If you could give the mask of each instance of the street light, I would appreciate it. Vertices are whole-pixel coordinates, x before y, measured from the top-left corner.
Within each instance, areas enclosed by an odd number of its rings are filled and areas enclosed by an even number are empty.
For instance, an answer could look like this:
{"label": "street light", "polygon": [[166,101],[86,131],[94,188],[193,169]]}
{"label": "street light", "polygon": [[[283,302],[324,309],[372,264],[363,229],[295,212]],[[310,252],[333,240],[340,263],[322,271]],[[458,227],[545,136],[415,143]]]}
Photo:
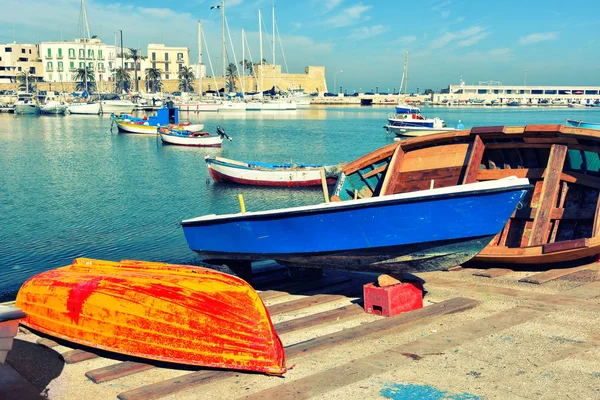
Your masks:
{"label": "street light", "polygon": [[341,73],[344,71],[342,70],[335,72],[334,77],[334,88],[335,90],[337,86],[336,83],[337,74]]}

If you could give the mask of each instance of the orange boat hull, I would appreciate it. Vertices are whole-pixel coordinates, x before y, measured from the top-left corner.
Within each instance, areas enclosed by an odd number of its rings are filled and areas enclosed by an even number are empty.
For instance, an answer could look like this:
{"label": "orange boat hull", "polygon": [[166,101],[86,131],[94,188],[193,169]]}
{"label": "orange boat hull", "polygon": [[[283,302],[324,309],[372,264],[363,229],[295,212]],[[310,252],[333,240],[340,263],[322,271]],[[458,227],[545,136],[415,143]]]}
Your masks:
{"label": "orange boat hull", "polygon": [[247,370],[279,375],[286,371],[283,347],[262,301],[252,287],[239,278],[206,268],[135,261],[114,262],[77,258],[72,265],[41,273],[25,282],[18,293],[16,305],[28,315],[22,324],[46,334],[84,345],[133,356],[169,362],[210,367]]}

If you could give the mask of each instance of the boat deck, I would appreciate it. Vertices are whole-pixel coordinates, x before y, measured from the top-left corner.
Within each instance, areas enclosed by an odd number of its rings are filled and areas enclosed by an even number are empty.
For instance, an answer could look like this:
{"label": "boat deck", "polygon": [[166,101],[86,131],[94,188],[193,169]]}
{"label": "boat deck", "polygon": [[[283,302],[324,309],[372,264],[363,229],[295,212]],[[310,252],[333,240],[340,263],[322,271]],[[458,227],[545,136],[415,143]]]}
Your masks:
{"label": "boat deck", "polygon": [[[281,378],[249,373],[192,368],[145,361],[70,345],[39,336],[22,327],[8,356],[8,363],[49,399],[114,398],[131,400],[169,398],[186,399],[209,398],[418,398],[431,393],[460,398],[597,398],[600,358],[600,336],[597,331],[597,322],[600,318],[600,264],[540,272],[522,272],[505,269],[475,269],[458,267],[448,271],[417,274],[425,283],[424,308],[389,318],[365,314],[360,303],[363,283],[376,281],[378,275],[325,271],[322,278],[292,280],[285,269],[275,264],[262,263],[254,272],[253,281],[270,312],[275,328],[286,347],[287,364],[296,365]],[[0,379],[0,399],[22,398]]]}

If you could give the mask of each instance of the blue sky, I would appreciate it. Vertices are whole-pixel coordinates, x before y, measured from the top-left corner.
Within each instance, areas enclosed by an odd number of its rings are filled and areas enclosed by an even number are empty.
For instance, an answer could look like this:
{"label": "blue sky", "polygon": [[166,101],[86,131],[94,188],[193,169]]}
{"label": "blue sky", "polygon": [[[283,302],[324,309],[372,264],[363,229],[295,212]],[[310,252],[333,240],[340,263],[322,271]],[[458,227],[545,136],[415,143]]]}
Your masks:
{"label": "blue sky", "polygon": [[[336,82],[350,92],[361,89],[367,91],[379,86],[380,92],[399,88],[406,51],[409,51],[409,91],[430,88],[437,90],[462,79],[468,83],[493,80],[507,84],[523,84],[525,77],[527,85],[600,85],[600,57],[598,33],[600,26],[600,1],[567,2],[551,0],[491,1],[431,0],[409,2],[396,0],[365,1],[343,0],[276,0],[275,12],[289,71],[299,73],[308,65],[324,65],[329,86],[332,91],[334,74],[338,71]],[[109,43],[114,43],[114,32],[123,29],[125,47],[146,47],[146,43],[163,43],[170,46],[188,46],[193,61],[197,61],[197,19],[202,20],[213,64],[220,63],[221,20],[220,11],[209,9],[221,1],[201,0],[164,1],[152,0],[86,0],[86,7],[91,31]],[[2,0],[0,18],[0,42],[34,43],[49,40],[71,39],[77,35],[80,0]],[[238,62],[241,57],[241,28],[246,30],[253,60],[259,59],[257,11],[261,9],[270,36],[272,1],[254,0],[226,0],[226,14]],[[264,43],[265,59],[272,61],[270,46]],[[281,64],[282,54],[278,47],[276,59]]]}

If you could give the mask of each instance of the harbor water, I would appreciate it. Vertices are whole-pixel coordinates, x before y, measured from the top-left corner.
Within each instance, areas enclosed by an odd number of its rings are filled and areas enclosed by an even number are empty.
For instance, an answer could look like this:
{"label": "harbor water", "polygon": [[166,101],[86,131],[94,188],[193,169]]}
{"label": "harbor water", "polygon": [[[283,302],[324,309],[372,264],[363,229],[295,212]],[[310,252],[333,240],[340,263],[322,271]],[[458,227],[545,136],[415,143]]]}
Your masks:
{"label": "harbor water", "polygon": [[[198,265],[201,260],[187,246],[180,224],[181,220],[207,214],[235,213],[239,211],[238,194],[242,194],[248,211],[316,204],[323,201],[322,188],[259,188],[212,182],[203,160],[206,153],[243,161],[318,163],[348,162],[391,142],[394,138],[383,129],[388,113],[393,112],[393,107],[323,107],[271,113],[182,113],[181,118],[205,122],[205,129],[214,133],[217,125],[221,125],[234,140],[224,143],[222,149],[189,148],[163,145],[156,135],[117,134],[109,116],[22,116],[0,113],[0,139],[2,146],[0,161],[0,301],[12,298],[22,283],[36,273],[70,264],[76,256],[111,260],[134,259]],[[452,127],[460,120],[466,127],[491,125],[560,124],[567,118],[600,123],[600,109],[460,107],[422,108],[423,116],[443,118]]]}

